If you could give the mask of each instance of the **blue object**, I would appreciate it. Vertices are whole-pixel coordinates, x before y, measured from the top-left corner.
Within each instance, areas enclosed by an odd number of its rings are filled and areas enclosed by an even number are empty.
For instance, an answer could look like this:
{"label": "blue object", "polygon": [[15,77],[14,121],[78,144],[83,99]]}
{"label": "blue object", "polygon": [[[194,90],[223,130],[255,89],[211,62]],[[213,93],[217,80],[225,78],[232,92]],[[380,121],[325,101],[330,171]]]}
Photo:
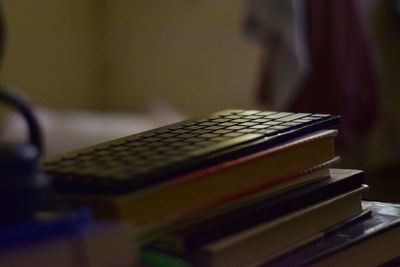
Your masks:
{"label": "blue object", "polygon": [[36,242],[46,238],[58,236],[78,231],[86,226],[91,221],[92,213],[89,208],[78,208],[68,212],[62,211],[58,211],[46,212],[48,218],[24,221],[13,225],[0,226],[0,249],[8,248],[11,246],[19,245],[31,242]]}

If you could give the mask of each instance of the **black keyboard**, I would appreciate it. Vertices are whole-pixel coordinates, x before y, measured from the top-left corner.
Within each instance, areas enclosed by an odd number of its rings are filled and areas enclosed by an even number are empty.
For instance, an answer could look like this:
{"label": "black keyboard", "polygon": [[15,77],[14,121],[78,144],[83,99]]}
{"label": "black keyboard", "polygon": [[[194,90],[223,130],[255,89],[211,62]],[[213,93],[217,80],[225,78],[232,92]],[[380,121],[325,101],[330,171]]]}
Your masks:
{"label": "black keyboard", "polygon": [[256,152],[278,144],[292,138],[318,130],[326,128],[339,122],[339,116],[320,114],[243,110],[227,110],[212,114],[204,118],[185,121],[86,148],[49,159],[44,164],[45,171],[53,177],[53,184],[57,190],[69,193],[117,193],[128,192],[159,183],[185,173]]}

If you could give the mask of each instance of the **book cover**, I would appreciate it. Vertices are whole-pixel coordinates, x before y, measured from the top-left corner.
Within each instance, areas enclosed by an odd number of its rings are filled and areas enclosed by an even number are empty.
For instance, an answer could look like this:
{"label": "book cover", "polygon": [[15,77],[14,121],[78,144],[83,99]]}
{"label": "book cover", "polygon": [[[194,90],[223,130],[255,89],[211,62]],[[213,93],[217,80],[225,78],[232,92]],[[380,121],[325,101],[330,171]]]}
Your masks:
{"label": "book cover", "polygon": [[245,229],[283,215],[319,202],[323,201],[359,188],[364,182],[364,175],[363,171],[346,169],[331,169],[329,178],[282,193],[274,196],[269,196],[269,191],[263,191],[242,200],[242,205],[231,210],[227,211],[220,210],[214,217],[209,217],[199,222],[189,225],[178,230],[165,235],[157,240],[157,242],[153,242],[153,246],[166,247],[177,252],[191,250],[201,245]]}
{"label": "book cover", "polygon": [[338,158],[335,154],[334,147],[334,141],[337,131],[333,130],[324,130],[298,138],[281,145],[237,159],[232,160],[173,179],[153,187],[128,194],[112,195],[66,195],[67,199],[75,202],[82,203],[92,207],[97,217],[108,219],[122,219],[132,222],[139,230],[148,231],[166,220],[171,220],[224,204],[254,193],[280,184],[325,167],[336,162]]}
{"label": "book cover", "polygon": [[400,205],[396,204],[377,202],[368,202],[364,201],[371,211],[370,216],[366,217],[347,225],[335,231],[326,233],[322,238],[281,257],[275,260],[263,264],[262,266],[363,266],[376,266],[389,263],[393,266],[398,266],[400,254]]}

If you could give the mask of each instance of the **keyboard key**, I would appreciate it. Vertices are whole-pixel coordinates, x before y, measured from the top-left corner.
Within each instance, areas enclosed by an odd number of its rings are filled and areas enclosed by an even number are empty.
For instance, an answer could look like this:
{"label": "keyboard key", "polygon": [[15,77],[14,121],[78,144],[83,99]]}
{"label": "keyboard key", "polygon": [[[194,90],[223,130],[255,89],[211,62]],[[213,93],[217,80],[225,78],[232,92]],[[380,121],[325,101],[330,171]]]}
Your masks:
{"label": "keyboard key", "polygon": [[191,133],[198,134],[203,134],[208,133],[211,131],[204,129],[202,130],[196,130]]}
{"label": "keyboard key", "polygon": [[211,134],[205,134],[199,135],[199,137],[206,138],[208,139],[213,138],[218,136],[218,134],[213,134],[209,133]]}
{"label": "keyboard key", "polygon": [[178,134],[176,135],[181,134],[182,134],[190,132],[190,130],[188,129],[183,128],[175,130],[171,133]]}
{"label": "keyboard key", "polygon": [[287,122],[292,121],[297,119],[306,117],[310,115],[310,113],[298,113],[294,114],[287,116],[282,117],[277,119],[278,121]]}
{"label": "keyboard key", "polygon": [[239,126],[231,126],[226,128],[226,129],[231,130],[239,130],[245,128],[245,126],[241,126],[237,125]]}
{"label": "keyboard key", "polygon": [[224,117],[232,120],[237,119],[241,119],[242,117],[243,116],[235,115],[231,115]]}
{"label": "keyboard key", "polygon": [[209,140],[213,141],[217,141],[217,142],[229,140],[231,138],[224,136],[219,136],[217,137],[212,138]]}
{"label": "keyboard key", "polygon": [[253,120],[253,122],[261,123],[265,123],[266,122],[271,121],[271,119],[255,119],[257,120]]}
{"label": "keyboard key", "polygon": [[151,138],[146,138],[145,141],[148,142],[157,142],[163,139],[159,137],[149,137]]}
{"label": "keyboard key", "polygon": [[274,125],[278,125],[282,123],[281,122],[275,121],[269,121],[265,123],[262,124],[265,125],[270,126]]}
{"label": "keyboard key", "polygon": [[238,125],[243,126],[253,126],[259,124],[256,122],[244,122],[246,123],[241,123]]}
{"label": "keyboard key", "polygon": [[192,138],[196,136],[196,134],[188,133],[184,134],[183,134],[179,136],[179,137],[183,139]]}
{"label": "keyboard key", "polygon": [[236,144],[240,144],[251,141],[252,140],[258,139],[264,137],[260,134],[247,134],[239,137],[233,138],[223,142],[218,143],[214,145],[204,148],[195,150],[189,153],[190,156],[194,157],[213,152],[220,150],[220,149],[236,145]]}
{"label": "keyboard key", "polygon": [[199,125],[204,126],[210,126],[215,125],[218,123],[216,122],[206,121],[208,122],[199,123]]}
{"label": "keyboard key", "polygon": [[257,115],[265,116],[269,116],[268,117],[272,115],[277,113],[278,112],[270,111],[264,111],[257,113]]}
{"label": "keyboard key", "polygon": [[179,135],[175,137],[166,138],[161,141],[164,143],[174,143],[178,142],[182,140],[179,136]]}
{"label": "keyboard key", "polygon": [[300,123],[302,124],[305,124],[310,122],[314,120],[312,119],[298,119],[294,121]]}
{"label": "keyboard key", "polygon": [[246,119],[234,119],[236,120],[232,120],[232,122],[239,123],[244,123],[249,121]]}
{"label": "keyboard key", "polygon": [[222,129],[225,127],[223,126],[210,126],[203,129],[211,131]]}
{"label": "keyboard key", "polygon": [[268,118],[273,119],[279,119],[293,114],[294,113],[281,112],[280,113],[276,113],[269,116],[268,117]]}
{"label": "keyboard key", "polygon": [[239,133],[251,133],[257,131],[257,129],[247,128],[246,129],[242,129],[237,132]]}
{"label": "keyboard key", "polygon": [[249,128],[256,129],[264,129],[270,127],[269,125],[265,125],[262,124],[258,125],[252,126]]}
{"label": "keyboard key", "polygon": [[176,134],[172,133],[163,133],[165,134],[161,134],[157,136],[160,137],[162,139],[163,139],[176,136]]}
{"label": "keyboard key", "polygon": [[[126,144],[128,147],[136,147],[145,145],[147,143],[138,141],[132,141],[134,142],[130,142]],[[103,151],[98,152],[97,154],[101,152],[105,152]]]}
{"label": "keyboard key", "polygon": [[243,133],[236,132],[232,132],[230,133],[224,134],[224,136],[231,137],[238,137],[243,135]]}
{"label": "keyboard key", "polygon": [[228,119],[223,118],[219,118],[218,119],[214,119],[211,121],[218,123],[222,123],[227,122],[230,120]]}
{"label": "keyboard key", "polygon": [[196,143],[200,142],[205,140],[207,138],[193,137],[195,138],[186,139],[187,142]]}
{"label": "keyboard key", "polygon": [[117,146],[109,148],[109,151],[123,151],[128,149],[128,147],[124,146]]}
{"label": "keyboard key", "polygon": [[223,129],[221,130],[214,131],[211,133],[218,134],[224,134],[232,132],[234,130]]}
{"label": "keyboard key", "polygon": [[193,130],[196,130],[204,128],[206,126],[196,125],[192,125],[194,126],[190,126],[185,129]]}
{"label": "keyboard key", "polygon": [[254,120],[262,118],[262,116],[252,115],[244,117],[249,120]]}

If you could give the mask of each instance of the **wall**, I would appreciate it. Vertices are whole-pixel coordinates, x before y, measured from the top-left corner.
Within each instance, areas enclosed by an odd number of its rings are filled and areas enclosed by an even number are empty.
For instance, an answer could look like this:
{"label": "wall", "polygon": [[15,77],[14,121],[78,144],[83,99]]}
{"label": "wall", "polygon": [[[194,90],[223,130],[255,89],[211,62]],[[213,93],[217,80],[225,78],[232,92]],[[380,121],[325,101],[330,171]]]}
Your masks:
{"label": "wall", "polygon": [[197,1],[175,0],[173,1],[108,1],[109,50],[112,51],[111,87],[109,101],[111,107],[121,107],[125,109],[144,106],[146,101],[155,98],[166,98],[175,106],[183,110],[193,113],[201,113],[229,107],[238,107],[251,106],[254,82],[257,65],[258,50],[249,42],[242,37],[241,24],[243,9],[243,1],[221,1],[207,0]]}
{"label": "wall", "polygon": [[259,51],[256,46],[244,38],[241,31],[241,22],[244,11],[244,0],[223,1],[203,0],[137,0],[133,1],[119,0],[17,0],[3,0],[9,29],[9,44],[2,79],[23,89],[39,104],[60,108],[91,108],[130,111],[144,110],[153,99],[165,99],[179,110],[192,115],[230,107],[252,107],[253,97]]}
{"label": "wall", "polygon": [[98,75],[96,71],[96,44],[92,41],[94,37],[94,17],[93,6],[90,1],[74,0],[40,0],[36,1],[22,0],[15,1],[11,0],[4,0],[4,10],[8,33],[8,40],[2,78],[5,83],[21,88],[26,94],[30,95],[35,103],[61,108],[80,108],[87,107],[91,108],[96,106],[96,100],[93,96]]}

